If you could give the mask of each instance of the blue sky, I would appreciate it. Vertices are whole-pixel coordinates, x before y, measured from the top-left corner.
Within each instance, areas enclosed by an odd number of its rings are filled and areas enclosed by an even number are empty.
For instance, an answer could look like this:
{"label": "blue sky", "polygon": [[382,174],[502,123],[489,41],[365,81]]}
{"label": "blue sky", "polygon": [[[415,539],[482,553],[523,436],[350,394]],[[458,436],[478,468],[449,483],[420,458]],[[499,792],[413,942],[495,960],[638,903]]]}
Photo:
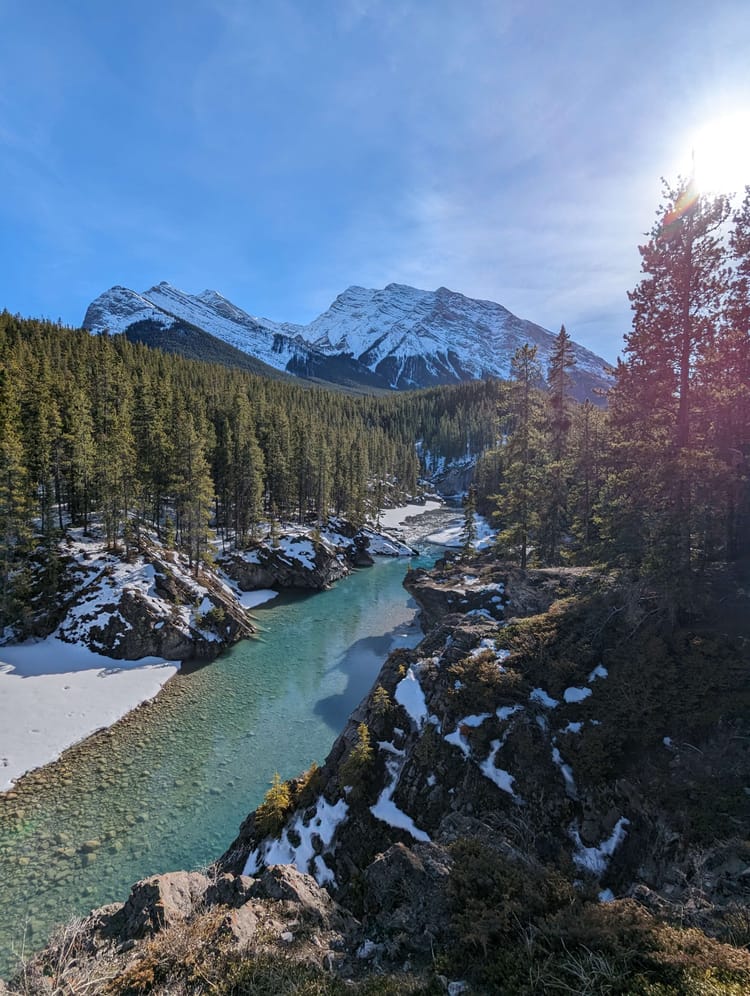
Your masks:
{"label": "blue sky", "polygon": [[630,323],[626,291],[638,281],[638,243],[650,228],[660,199],[660,178],[687,169],[690,131],[723,108],[750,107],[750,3],[651,0],[541,1],[528,0],[127,0],[0,0],[0,309],[80,324],[88,302],[114,283],[141,291],[164,278],[189,293],[215,288],[246,310],[276,320],[308,322],[347,286],[402,282],[429,289],[444,285],[474,297],[489,298],[555,331],[564,321],[573,338],[612,360]]}

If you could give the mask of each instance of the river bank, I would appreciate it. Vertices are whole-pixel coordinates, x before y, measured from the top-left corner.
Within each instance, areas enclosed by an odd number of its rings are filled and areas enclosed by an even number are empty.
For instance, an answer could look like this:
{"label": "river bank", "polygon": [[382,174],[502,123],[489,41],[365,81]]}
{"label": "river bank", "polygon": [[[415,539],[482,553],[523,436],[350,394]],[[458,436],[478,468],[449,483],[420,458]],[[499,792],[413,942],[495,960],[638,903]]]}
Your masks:
{"label": "river bank", "polygon": [[[157,695],[167,681],[177,673],[180,663],[151,655],[134,660],[113,659],[95,652],[82,639],[72,644],[53,635],[45,639],[0,647],[0,793],[11,790],[21,776],[60,757],[65,750],[102,728],[110,726],[141,704]],[[429,502],[425,505],[414,504],[388,510],[381,518],[383,529],[400,528],[409,517],[440,506],[440,502]],[[277,591],[266,589],[243,592],[234,586],[226,589],[243,609],[253,609],[278,595]],[[91,552],[85,551],[81,559],[91,561]]]}
{"label": "river bank", "polygon": [[[276,769],[285,778],[294,776],[315,761],[322,762],[345,721],[369,687],[390,650],[415,645],[421,637],[415,608],[401,584],[407,564],[400,560],[381,557],[373,568],[356,572],[329,590],[314,594],[282,594],[256,609],[259,637],[241,642],[207,666],[181,670],[151,699],[116,723],[66,751],[58,761],[22,777],[12,791],[0,796],[0,871],[4,902],[0,922],[0,975],[10,970],[24,944],[27,952],[40,946],[54,924],[97,905],[121,899],[135,879],[170,868],[201,867],[224,850],[248,811],[260,802]],[[435,547],[427,558],[412,563],[429,563],[439,551]]]}

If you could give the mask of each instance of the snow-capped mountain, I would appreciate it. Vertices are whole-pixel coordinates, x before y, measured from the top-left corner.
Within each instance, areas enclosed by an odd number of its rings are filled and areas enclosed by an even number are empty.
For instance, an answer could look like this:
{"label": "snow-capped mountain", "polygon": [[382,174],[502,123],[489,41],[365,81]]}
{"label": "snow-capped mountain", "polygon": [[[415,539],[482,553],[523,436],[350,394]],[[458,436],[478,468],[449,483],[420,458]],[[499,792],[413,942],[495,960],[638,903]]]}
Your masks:
{"label": "snow-capped mountain", "polygon": [[[250,315],[212,289],[191,296],[163,282],[140,294],[121,287],[113,287],[90,304],[83,325],[92,332],[124,332],[145,321],[170,330],[177,322],[197,328],[275,368],[304,377],[400,389],[450,383],[492,375],[507,378],[514,351],[525,343],[536,345],[543,370],[548,366],[554,336],[540,326],[519,318],[495,302],[472,299],[442,287],[432,292],[393,283],[381,290],[352,286],[336,298],[330,308],[306,326],[275,322]],[[573,346],[577,364],[572,374],[574,393],[580,398],[589,396],[594,388],[608,386],[607,362],[580,345]]]}
{"label": "snow-capped mountain", "polygon": [[309,353],[309,347],[303,341],[295,342],[290,336],[273,331],[269,322],[263,324],[227,301],[214,291],[206,291],[197,296],[186,294],[165,281],[140,294],[116,285],[96,299],[88,308],[82,326],[95,333],[123,333],[135,324],[144,321],[154,322],[168,329],[178,321],[194,326],[220,339],[243,352],[251,354],[274,368],[282,370],[293,360]]}

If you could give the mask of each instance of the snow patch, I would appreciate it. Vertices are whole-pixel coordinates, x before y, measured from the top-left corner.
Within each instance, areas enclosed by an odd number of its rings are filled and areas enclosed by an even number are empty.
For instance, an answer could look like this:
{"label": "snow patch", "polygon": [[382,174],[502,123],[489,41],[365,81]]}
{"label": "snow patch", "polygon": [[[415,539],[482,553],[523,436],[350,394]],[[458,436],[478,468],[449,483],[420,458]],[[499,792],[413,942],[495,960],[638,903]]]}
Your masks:
{"label": "snow patch", "polygon": [[581,722],[574,722],[570,721],[560,732],[562,733],[566,733],[579,734],[584,724]]}
{"label": "snow patch", "polygon": [[491,742],[491,748],[490,753],[486,759],[481,763],[480,768],[482,773],[502,790],[506,792],[516,799],[517,797],[513,787],[514,777],[505,770],[496,767],[494,762],[497,754],[502,746],[504,740],[496,740]]}
{"label": "snow patch", "polygon": [[559,701],[552,698],[546,691],[541,688],[534,688],[529,695],[529,701],[533,702],[549,709],[554,709],[559,705]]}
{"label": "snow patch", "polygon": [[491,713],[482,713],[484,714],[469,715],[458,722],[454,732],[444,736],[446,742],[454,746],[458,747],[467,758],[471,756],[471,750],[467,740],[462,732],[462,728],[466,727],[473,728],[477,727],[492,715]]}
{"label": "snow patch", "polygon": [[587,687],[569,687],[564,692],[563,696],[566,703],[577,703],[582,701],[589,697],[592,693],[591,689]]}
{"label": "snow patch", "polygon": [[102,727],[111,725],[141,703],[153,697],[178,669],[178,665],[153,657],[133,661],[113,660],[95,653],[82,644],[70,644],[51,636],[44,640],[0,647],[0,754],[6,762],[0,769],[0,791],[7,791],[22,774],[53,761],[67,748],[84,739]]}
{"label": "snow patch", "polygon": [[417,678],[412,668],[409,668],[406,675],[396,687],[394,695],[395,699],[406,711],[417,727],[421,727],[428,716],[428,712],[424,694]]}
{"label": "snow patch", "polygon": [[389,776],[389,781],[382,791],[376,803],[370,807],[370,811],[374,817],[394,828],[404,830],[410,834],[415,840],[423,842],[431,842],[428,834],[416,826],[412,818],[397,807],[392,798],[397,786],[404,762],[393,758],[386,758],[386,766]]}
{"label": "snow patch", "polygon": [[615,826],[610,836],[597,847],[587,847],[582,843],[578,826],[575,824],[570,828],[569,832],[575,846],[573,860],[578,867],[599,877],[606,871],[610,860],[615,851],[624,839],[627,833],[626,829],[630,821],[625,817],[620,817]]}
{"label": "snow patch", "polygon": [[[283,830],[279,839],[270,839],[251,852],[246,861],[243,874],[254,875],[262,868],[277,864],[292,864],[302,873],[312,874],[321,885],[335,882],[333,874],[316,852],[313,843],[313,837],[319,837],[324,848],[329,848],[338,827],[345,820],[349,806],[343,798],[333,805],[321,796],[318,801],[314,815],[306,826],[304,822],[304,813],[299,813],[288,827]],[[291,844],[290,833],[296,833],[300,839],[299,845]]]}
{"label": "snow patch", "polygon": [[563,761],[557,746],[552,746],[552,761],[560,770],[564,780],[567,794],[573,798],[578,798],[577,789],[571,767]]}

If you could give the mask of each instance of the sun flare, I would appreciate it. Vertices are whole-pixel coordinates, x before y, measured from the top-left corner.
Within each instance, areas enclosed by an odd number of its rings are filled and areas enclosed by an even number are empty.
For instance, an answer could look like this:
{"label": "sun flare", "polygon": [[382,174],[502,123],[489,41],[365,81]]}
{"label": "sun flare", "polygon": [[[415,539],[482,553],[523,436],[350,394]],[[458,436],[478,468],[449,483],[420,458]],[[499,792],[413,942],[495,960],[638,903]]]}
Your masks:
{"label": "sun flare", "polygon": [[709,193],[740,193],[750,181],[750,111],[738,111],[716,117],[695,131],[690,138],[696,182],[700,190]]}

